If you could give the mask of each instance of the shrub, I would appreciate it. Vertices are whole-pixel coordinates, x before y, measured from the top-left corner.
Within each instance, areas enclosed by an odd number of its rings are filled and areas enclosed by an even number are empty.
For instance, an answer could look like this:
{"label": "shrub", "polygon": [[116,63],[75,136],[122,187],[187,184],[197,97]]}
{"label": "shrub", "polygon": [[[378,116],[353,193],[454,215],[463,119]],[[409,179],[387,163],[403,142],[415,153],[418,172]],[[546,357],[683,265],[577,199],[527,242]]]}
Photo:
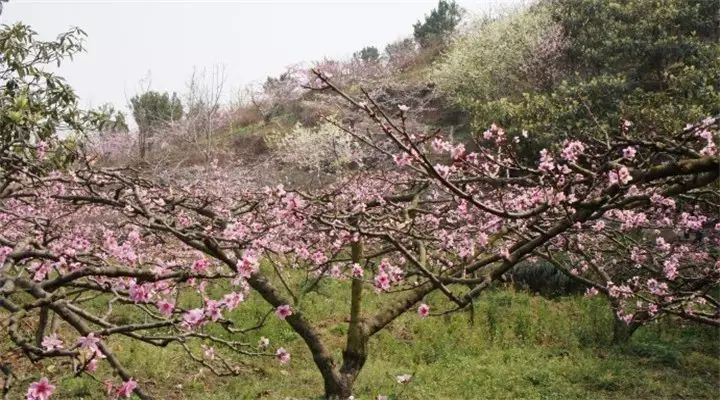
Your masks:
{"label": "shrub", "polygon": [[603,139],[611,132],[619,130],[624,121],[631,121],[634,127],[626,133],[640,136],[659,131],[678,131],[687,122],[720,112],[720,46],[717,41],[719,29],[716,18],[720,9],[718,2],[666,0],[649,4],[645,1],[633,0],[620,4],[603,0],[557,0],[543,3],[493,21],[481,20],[456,42],[436,69],[434,75],[440,86],[456,102],[470,112],[475,128],[483,129],[493,123],[505,126],[511,135],[519,135],[522,130],[529,131],[533,143],[526,145],[525,155],[535,157],[538,151],[556,139],[570,135]]}
{"label": "shrub", "polygon": [[530,90],[552,84],[558,74],[556,60],[559,52],[564,46],[558,32],[559,28],[552,23],[550,12],[547,8],[543,7],[519,12],[494,20],[483,18],[474,22],[464,34],[456,39],[448,52],[434,70],[433,77],[441,88],[451,94],[455,101],[466,108],[473,109],[490,100],[517,95]]}
{"label": "shrub", "polygon": [[316,128],[306,127],[298,123],[289,135],[276,137],[271,140],[271,145],[282,160],[301,169],[318,172],[323,171],[335,171],[354,163],[358,163],[362,161],[358,143],[349,135],[330,122],[324,122]]}

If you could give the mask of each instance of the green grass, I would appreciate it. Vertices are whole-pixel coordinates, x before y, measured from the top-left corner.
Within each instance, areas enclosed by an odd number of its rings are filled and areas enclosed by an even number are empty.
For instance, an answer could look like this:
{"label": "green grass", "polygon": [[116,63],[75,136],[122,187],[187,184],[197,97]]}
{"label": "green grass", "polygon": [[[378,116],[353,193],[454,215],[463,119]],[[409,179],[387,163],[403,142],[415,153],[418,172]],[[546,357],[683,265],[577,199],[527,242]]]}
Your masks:
{"label": "green grass", "polygon": [[[399,399],[717,399],[720,366],[718,330],[691,325],[684,326],[675,321],[663,321],[640,329],[628,344],[622,347],[610,347],[611,319],[609,310],[603,300],[574,297],[550,300],[511,290],[497,290],[480,297],[472,312],[422,320],[413,313],[404,316],[371,340],[369,359],[356,384],[355,396],[359,399],[373,399],[380,393]],[[240,377],[218,378],[188,360],[179,346],[158,349],[134,342],[116,339],[111,343],[123,361],[147,390],[161,399],[233,400],[238,399],[314,399],[322,396],[322,382],[303,343],[284,323],[273,318],[264,329],[243,339],[254,344],[261,335],[269,337],[273,345],[282,345],[292,352],[290,366],[280,366],[272,358],[252,359],[237,357],[236,361],[247,362]],[[347,305],[343,300],[345,283],[329,283],[322,286],[320,292],[305,296],[299,308],[320,326],[335,355],[339,359],[346,329],[343,318]],[[61,379],[58,399],[104,399],[100,385],[87,377]],[[230,316],[241,325],[250,325],[270,309],[255,296]],[[395,375],[415,374],[410,384],[400,385],[395,382]],[[382,298],[370,293],[365,306],[371,308]],[[195,301],[194,296],[186,296],[182,301],[189,304]],[[110,373],[106,367],[101,367],[100,375]],[[441,306],[430,297],[429,304]],[[217,334],[223,334],[219,329],[210,329]]]}

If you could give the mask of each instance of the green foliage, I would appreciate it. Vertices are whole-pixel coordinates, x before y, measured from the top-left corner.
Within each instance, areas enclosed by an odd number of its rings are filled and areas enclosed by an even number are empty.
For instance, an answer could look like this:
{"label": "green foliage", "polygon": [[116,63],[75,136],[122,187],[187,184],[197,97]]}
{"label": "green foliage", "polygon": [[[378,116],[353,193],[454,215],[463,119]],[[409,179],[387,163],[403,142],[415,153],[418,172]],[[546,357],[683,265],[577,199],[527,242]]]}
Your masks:
{"label": "green foliage", "polygon": [[4,159],[13,158],[17,161],[36,159],[37,155],[46,153],[43,149],[52,148],[52,153],[45,162],[49,168],[62,166],[72,161],[78,140],[88,131],[99,129],[111,120],[117,120],[118,115],[111,110],[103,109],[88,112],[79,108],[76,94],[63,78],[52,72],[53,67],[58,67],[67,59],[82,51],[85,34],[82,30],[75,28],[61,34],[53,41],[39,41],[36,33],[27,25],[19,23],[0,28],[0,157]]}
{"label": "green foliage", "polygon": [[539,294],[545,297],[552,298],[573,294],[579,294],[584,292],[586,287],[578,281],[567,276],[548,262],[537,261],[519,263],[510,271],[508,279],[517,287]]}
{"label": "green foliage", "polygon": [[130,100],[134,118],[140,130],[144,132],[152,132],[180,119],[183,114],[182,104],[175,92],[170,96],[167,92],[161,93],[154,91],[149,91],[135,96]]}
{"label": "green foliage", "polygon": [[0,136],[4,151],[14,147],[51,139],[60,127],[77,131],[83,130],[83,115],[77,106],[77,98],[71,87],[67,85],[63,79],[44,68],[49,65],[59,66],[63,60],[83,50],[82,41],[85,35],[83,31],[74,29],[59,35],[55,41],[40,41],[36,39],[37,34],[29,26],[20,23],[10,26],[4,26],[0,32],[0,96]]}
{"label": "green foliage", "polygon": [[377,48],[373,46],[368,46],[353,54],[353,57],[365,63],[373,63],[379,61],[379,52]]}
{"label": "green foliage", "polygon": [[[617,2],[606,0],[554,0],[477,27],[455,44],[436,71],[437,80],[454,101],[471,112],[475,127],[481,129],[494,122],[506,127],[510,134],[518,135],[521,130],[528,130],[535,143],[527,149],[530,154],[567,135],[602,138],[617,131],[623,119],[635,123],[630,133],[640,135],[649,131],[674,132],[686,124],[720,112],[720,49],[717,16],[720,12],[720,2],[668,0],[651,2],[636,0]],[[547,60],[545,70],[537,68],[541,59]]]}
{"label": "green foliage", "polygon": [[450,93],[455,101],[466,108],[473,109],[487,101],[514,95],[536,89],[529,65],[529,61],[538,51],[543,40],[550,35],[553,26],[549,10],[545,6],[519,12],[495,19],[483,18],[474,22],[467,33],[457,38],[442,60],[436,67],[433,73],[433,80],[444,90]]}
{"label": "green foliage", "polygon": [[129,128],[127,124],[125,114],[117,109],[111,104],[107,103],[102,105],[94,110],[90,110],[89,113],[95,121],[96,129],[100,132],[128,132]]}
{"label": "green foliage", "polygon": [[627,75],[630,82],[646,90],[655,90],[663,86],[666,81],[664,73],[668,68],[680,62],[686,65],[702,65],[718,57],[709,47],[716,47],[720,32],[718,17],[720,5],[717,1],[697,0],[658,0],[650,2],[643,0],[628,0],[620,2],[607,0],[554,0],[551,6],[554,20],[563,28],[569,43],[567,54],[568,61],[576,70],[584,75],[613,74],[620,73]]}
{"label": "green foliage", "polygon": [[134,118],[139,128],[139,144],[140,158],[144,160],[146,150],[150,149],[152,145],[151,139],[157,131],[166,127],[182,118],[183,112],[182,103],[174,92],[171,97],[167,92],[161,93],[154,91],[148,91],[144,93],[134,96],[131,100],[131,106]]}
{"label": "green foliage", "polygon": [[441,40],[446,36],[454,31],[461,19],[463,14],[463,9],[453,0],[440,0],[438,4],[437,8],[433,9],[430,14],[425,16],[425,22],[419,21],[413,25],[414,31],[414,39],[423,47],[427,47]]}

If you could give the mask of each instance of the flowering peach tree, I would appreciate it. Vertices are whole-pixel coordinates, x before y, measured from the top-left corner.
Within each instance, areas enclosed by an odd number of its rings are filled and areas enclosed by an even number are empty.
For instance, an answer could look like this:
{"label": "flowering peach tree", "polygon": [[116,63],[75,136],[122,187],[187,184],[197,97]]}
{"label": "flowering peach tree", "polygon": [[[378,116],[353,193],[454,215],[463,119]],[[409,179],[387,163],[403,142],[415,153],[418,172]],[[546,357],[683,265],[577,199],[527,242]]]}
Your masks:
{"label": "flowering peach tree", "polygon": [[[36,141],[37,119],[26,119],[23,126],[3,125],[3,136],[10,127],[27,135],[2,141],[0,176],[0,317],[17,354],[39,363],[66,358],[70,373],[97,376],[99,365],[112,369],[120,379],[105,382],[108,398],[153,397],[138,375],[122,364],[114,349],[113,339],[120,336],[158,347],[181,346],[189,358],[218,375],[241,375],[240,363],[256,357],[273,357],[282,364],[293,362],[283,343],[249,343],[247,334],[261,329],[270,317],[282,320],[304,341],[323,380],[326,398],[350,399],[353,386],[367,358],[371,338],[406,312],[423,319],[471,308],[474,300],[520,262],[541,258],[588,286],[588,295],[603,293],[609,298],[618,320],[629,327],[667,315],[720,326],[717,286],[720,282],[718,210],[720,161],[716,146],[718,119],[712,116],[679,132],[659,132],[653,137],[635,137],[628,121],[603,141],[569,137],[542,152],[536,161],[519,157],[517,148],[532,137],[511,137],[495,125],[469,143],[454,143],[437,132],[414,132],[406,127],[413,110],[400,104],[396,110],[381,109],[370,96],[358,100],[338,88],[321,72],[316,70],[312,90],[333,92],[348,108],[363,115],[373,128],[357,131],[339,121],[328,120],[385,161],[317,190],[301,191],[281,187],[254,189],[219,168],[193,177],[162,182],[130,168],[99,168],[81,146],[72,148],[51,129]],[[301,299],[325,280],[345,280],[348,330],[340,358],[313,316],[305,314]],[[228,314],[241,311],[251,295],[267,304],[266,315],[243,327]],[[52,397],[56,386],[45,376],[28,385],[26,399],[45,400]],[[369,295],[380,298],[379,308],[368,308]],[[132,310],[130,318],[116,318],[120,308]],[[12,365],[2,365],[9,380]],[[3,121],[13,115],[3,107]]]}

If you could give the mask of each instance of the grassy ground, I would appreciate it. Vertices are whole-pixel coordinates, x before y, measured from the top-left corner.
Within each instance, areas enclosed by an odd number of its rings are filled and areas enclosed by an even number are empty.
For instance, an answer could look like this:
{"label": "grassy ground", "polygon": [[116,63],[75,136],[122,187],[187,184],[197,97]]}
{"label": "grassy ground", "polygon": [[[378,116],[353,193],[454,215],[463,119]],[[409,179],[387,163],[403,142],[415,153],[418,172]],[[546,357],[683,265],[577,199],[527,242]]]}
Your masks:
{"label": "grassy ground", "polygon": [[[609,346],[611,327],[610,313],[603,301],[574,297],[550,300],[511,290],[498,290],[481,297],[474,312],[446,317],[422,319],[413,314],[406,315],[371,341],[369,360],[359,378],[355,393],[357,399],[373,399],[380,393],[394,399],[718,399],[720,372],[720,348],[717,330],[682,325],[675,321],[665,321],[641,329],[626,346],[614,348]],[[160,399],[232,400],[237,399],[315,399],[322,395],[322,383],[302,342],[281,322],[273,319],[263,331],[247,337],[248,342],[255,343],[260,334],[269,337],[272,343],[284,346],[293,354],[289,366],[280,366],[273,359],[251,360],[242,376],[231,378],[217,378],[190,362],[178,346],[158,349],[123,340],[115,340],[112,345],[143,386]],[[339,357],[346,327],[341,313],[347,305],[339,301],[343,283],[331,283],[303,300],[302,310],[322,325],[328,341]],[[68,368],[45,365],[45,370],[27,371],[35,376],[48,375],[61,384],[56,399],[103,399],[101,385],[87,377],[62,377],[56,374]],[[252,299],[233,314],[233,319],[248,323],[268,311],[268,306]],[[395,375],[415,374],[408,385],[396,384]],[[372,295],[368,300],[369,307],[378,299]]]}

